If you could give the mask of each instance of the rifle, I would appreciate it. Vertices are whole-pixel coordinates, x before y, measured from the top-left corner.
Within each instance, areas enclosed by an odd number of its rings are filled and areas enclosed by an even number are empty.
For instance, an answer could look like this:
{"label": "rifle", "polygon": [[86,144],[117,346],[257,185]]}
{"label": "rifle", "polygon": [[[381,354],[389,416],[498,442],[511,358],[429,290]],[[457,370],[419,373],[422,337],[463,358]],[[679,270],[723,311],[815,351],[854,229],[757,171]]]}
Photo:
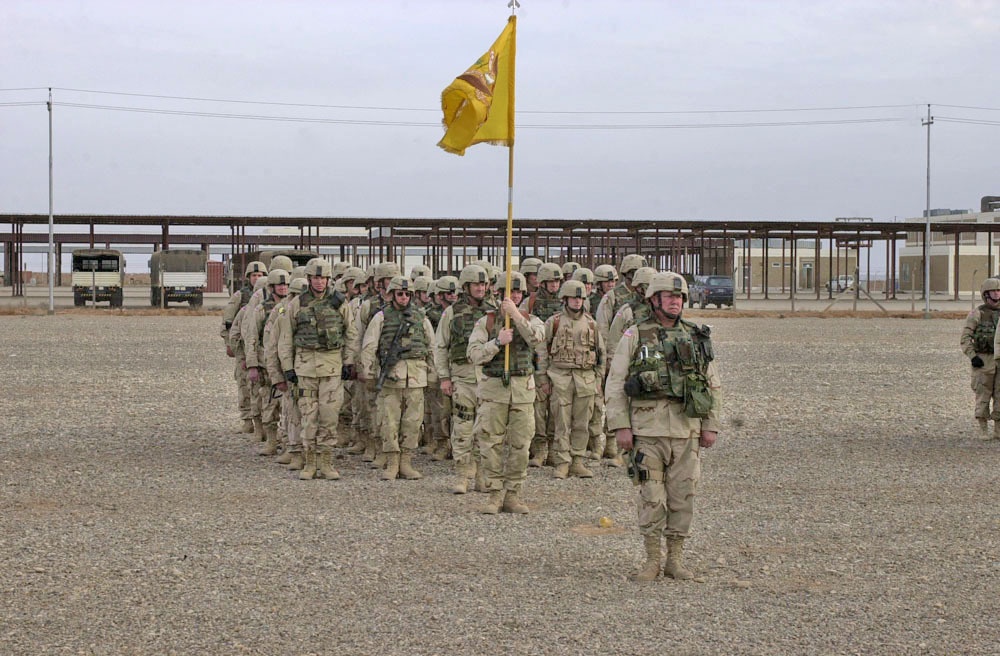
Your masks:
{"label": "rifle", "polygon": [[376,392],[380,392],[390,369],[399,361],[402,350],[400,346],[400,341],[403,334],[412,326],[412,322],[403,320],[396,331],[390,344],[383,357],[379,359],[380,371],[375,387]]}

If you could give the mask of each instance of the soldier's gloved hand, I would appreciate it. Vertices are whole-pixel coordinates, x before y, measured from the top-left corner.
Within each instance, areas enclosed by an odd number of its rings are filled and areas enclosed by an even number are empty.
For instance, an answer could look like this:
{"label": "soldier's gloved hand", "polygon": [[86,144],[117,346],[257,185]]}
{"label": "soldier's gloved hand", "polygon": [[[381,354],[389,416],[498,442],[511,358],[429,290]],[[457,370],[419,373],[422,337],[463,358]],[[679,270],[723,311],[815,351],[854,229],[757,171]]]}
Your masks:
{"label": "soldier's gloved hand", "polygon": [[985,364],[980,356],[976,355],[971,360],[971,364],[973,368],[982,368]]}
{"label": "soldier's gloved hand", "polygon": [[289,370],[284,372],[284,375],[287,381],[293,384],[298,384],[298,378],[296,374],[295,370]]}
{"label": "soldier's gloved hand", "polygon": [[248,380],[252,383],[257,384],[260,380],[260,375],[259,371],[257,367],[247,367],[247,374]]}
{"label": "soldier's gloved hand", "polygon": [[235,357],[235,353],[232,351],[231,347],[227,345],[226,348],[226,353],[228,357],[233,358]]}

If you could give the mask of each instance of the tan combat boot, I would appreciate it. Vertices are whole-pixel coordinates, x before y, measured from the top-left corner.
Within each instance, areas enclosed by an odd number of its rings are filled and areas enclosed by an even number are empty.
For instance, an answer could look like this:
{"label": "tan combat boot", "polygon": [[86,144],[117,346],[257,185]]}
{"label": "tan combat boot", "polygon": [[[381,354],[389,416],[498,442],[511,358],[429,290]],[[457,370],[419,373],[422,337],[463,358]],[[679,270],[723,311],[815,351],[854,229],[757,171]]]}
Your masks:
{"label": "tan combat boot", "polygon": [[432,461],[443,461],[448,458],[450,445],[447,440],[439,440],[431,456]]}
{"label": "tan combat boot", "polygon": [[381,444],[376,444],[376,454],[374,460],[369,464],[373,468],[380,469],[384,468],[387,462],[387,454],[381,450]]}
{"label": "tan combat boot", "polygon": [[288,451],[287,444],[284,451],[278,458],[275,459],[276,464],[287,465],[292,462],[292,452]]}
{"label": "tan combat boot", "polygon": [[568,474],[576,477],[585,478],[593,478],[593,472],[586,468],[583,457],[572,457],[572,463],[568,470]]}
{"label": "tan combat boot", "polygon": [[659,576],[661,555],[661,541],[659,536],[644,536],[644,543],[646,554],[646,559],[640,569],[631,576],[632,580],[638,582],[652,582]]}
{"label": "tan combat boot", "polygon": [[505,494],[502,509],[503,512],[517,514],[529,514],[529,509],[525,504],[520,501],[518,492],[509,489]]}
{"label": "tan combat boot", "polygon": [[486,488],[485,471],[481,463],[474,463],[473,467],[475,472],[474,476],[475,486],[475,492],[485,493],[490,491]]}
{"label": "tan combat boot", "polygon": [[266,426],[264,427],[265,437],[265,442],[257,452],[257,456],[272,456],[277,454],[278,445],[277,436],[277,427]]}
{"label": "tan combat boot", "polygon": [[494,515],[499,513],[504,502],[505,494],[503,490],[495,490],[490,491],[486,502],[480,509],[480,513],[485,514]]}
{"label": "tan combat boot", "polygon": [[302,451],[290,452],[290,459],[288,463],[288,469],[295,471],[302,470],[305,463],[304,455]]}
{"label": "tan combat boot", "polygon": [[329,480],[340,480],[340,473],[332,466],[332,453],[329,451],[324,451],[317,455],[318,470],[317,471],[317,477]]}
{"label": "tan combat boot", "polygon": [[412,466],[412,452],[404,451],[400,456],[399,467],[398,469],[400,477],[407,480],[418,480],[423,478],[423,474]]}
{"label": "tan combat boot", "polygon": [[254,417],[252,420],[253,428],[253,432],[257,441],[265,442],[267,438],[264,431],[263,424],[260,417]]}
{"label": "tan combat boot", "polygon": [[365,449],[362,456],[362,461],[366,463],[370,463],[375,459],[376,444],[374,440],[369,437],[365,441]]}
{"label": "tan combat boot", "polygon": [[689,580],[694,578],[693,572],[685,567],[683,563],[683,550],[684,538],[668,538],[667,543],[668,551],[666,563],[664,569],[665,574],[677,580]]}
{"label": "tan combat boot", "polygon": [[346,452],[350,455],[359,455],[365,453],[366,447],[364,441],[359,439],[360,440],[355,441],[353,445],[348,448]]}
{"label": "tan combat boot", "polygon": [[560,480],[568,478],[570,464],[565,462],[554,466],[554,470],[553,477]]}
{"label": "tan combat boot", "polygon": [[317,470],[317,453],[314,451],[305,451],[304,464],[302,469],[299,473],[299,480],[311,480],[316,476]]}
{"label": "tan combat boot", "polygon": [[450,491],[455,494],[465,494],[468,492],[469,472],[468,466],[462,463],[456,463],[455,467],[456,473],[456,478],[455,483],[451,486]]}
{"label": "tan combat boot", "polygon": [[546,444],[541,444],[536,451],[535,454],[528,462],[529,467],[539,468],[544,465],[548,454],[548,448]]}
{"label": "tan combat boot", "polygon": [[254,425],[252,419],[244,419],[240,428],[240,432],[245,433],[254,433]]}
{"label": "tan combat boot", "polygon": [[384,468],[380,475],[380,480],[394,480],[399,476],[400,462],[400,454],[397,452],[392,452],[390,453],[384,453],[381,455],[385,456],[386,463]]}
{"label": "tan combat boot", "polygon": [[[977,418],[977,422],[980,433],[985,438],[989,438],[989,430],[988,419],[982,418]],[[996,433],[996,423],[994,431]]]}

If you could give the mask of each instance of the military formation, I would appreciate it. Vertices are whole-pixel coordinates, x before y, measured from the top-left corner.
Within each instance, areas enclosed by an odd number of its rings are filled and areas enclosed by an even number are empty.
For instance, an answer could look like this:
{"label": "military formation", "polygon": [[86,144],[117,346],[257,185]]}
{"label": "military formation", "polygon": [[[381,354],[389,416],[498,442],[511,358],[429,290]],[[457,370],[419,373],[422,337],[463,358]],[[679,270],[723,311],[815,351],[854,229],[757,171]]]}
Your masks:
{"label": "military formation", "polygon": [[[223,313],[221,336],[234,365],[241,433],[253,433],[260,456],[272,457],[302,480],[341,478],[333,461],[355,456],[377,470],[381,481],[421,480],[419,457],[452,462],[451,494],[484,493],[480,513],[529,514],[524,491],[529,467],[550,468],[553,479],[593,478],[595,464],[624,468],[638,490],[638,519],[647,559],[631,578],[650,582],[662,575],[685,580],[694,575],[683,563],[683,546],[693,520],[693,502],[700,477],[700,451],[717,441],[722,388],[715,366],[709,328],[681,318],[689,293],[682,275],[654,270],[640,254],[626,255],[617,267],[604,263],[592,270],[570,261],[560,265],[526,257],[509,273],[482,259],[434,280],[430,268],[415,265],[406,276],[395,262],[382,262],[363,269],[318,257],[297,268],[284,256],[246,265],[244,285],[232,295]],[[1000,284],[998,280],[993,318],[1000,312]],[[996,371],[990,353],[990,390]]]}

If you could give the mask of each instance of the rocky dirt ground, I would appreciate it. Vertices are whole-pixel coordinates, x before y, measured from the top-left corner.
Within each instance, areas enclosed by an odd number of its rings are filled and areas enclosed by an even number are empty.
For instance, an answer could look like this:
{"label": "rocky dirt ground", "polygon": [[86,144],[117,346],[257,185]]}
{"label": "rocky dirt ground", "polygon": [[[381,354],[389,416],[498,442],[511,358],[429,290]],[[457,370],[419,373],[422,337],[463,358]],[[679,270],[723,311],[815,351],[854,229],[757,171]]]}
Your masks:
{"label": "rocky dirt ground", "polygon": [[[254,452],[249,436],[237,434],[234,385],[213,317],[67,312],[49,316],[0,316],[0,357],[5,373],[0,395],[0,654],[582,654],[1000,654],[996,618],[1000,571],[1000,442],[984,442],[974,432],[967,365],[957,346],[961,320],[720,318],[712,320],[725,391],[725,431],[718,446],[707,452],[689,556],[699,581],[634,585],[625,576],[641,559],[632,488],[621,470],[601,468],[593,480],[553,481],[550,470],[531,470],[526,494],[532,514],[485,517],[474,510],[483,497],[448,495],[449,468],[420,457],[423,481],[384,483],[353,458],[338,461],[343,480],[302,482]],[[615,527],[596,529],[600,516],[612,517]]]}

